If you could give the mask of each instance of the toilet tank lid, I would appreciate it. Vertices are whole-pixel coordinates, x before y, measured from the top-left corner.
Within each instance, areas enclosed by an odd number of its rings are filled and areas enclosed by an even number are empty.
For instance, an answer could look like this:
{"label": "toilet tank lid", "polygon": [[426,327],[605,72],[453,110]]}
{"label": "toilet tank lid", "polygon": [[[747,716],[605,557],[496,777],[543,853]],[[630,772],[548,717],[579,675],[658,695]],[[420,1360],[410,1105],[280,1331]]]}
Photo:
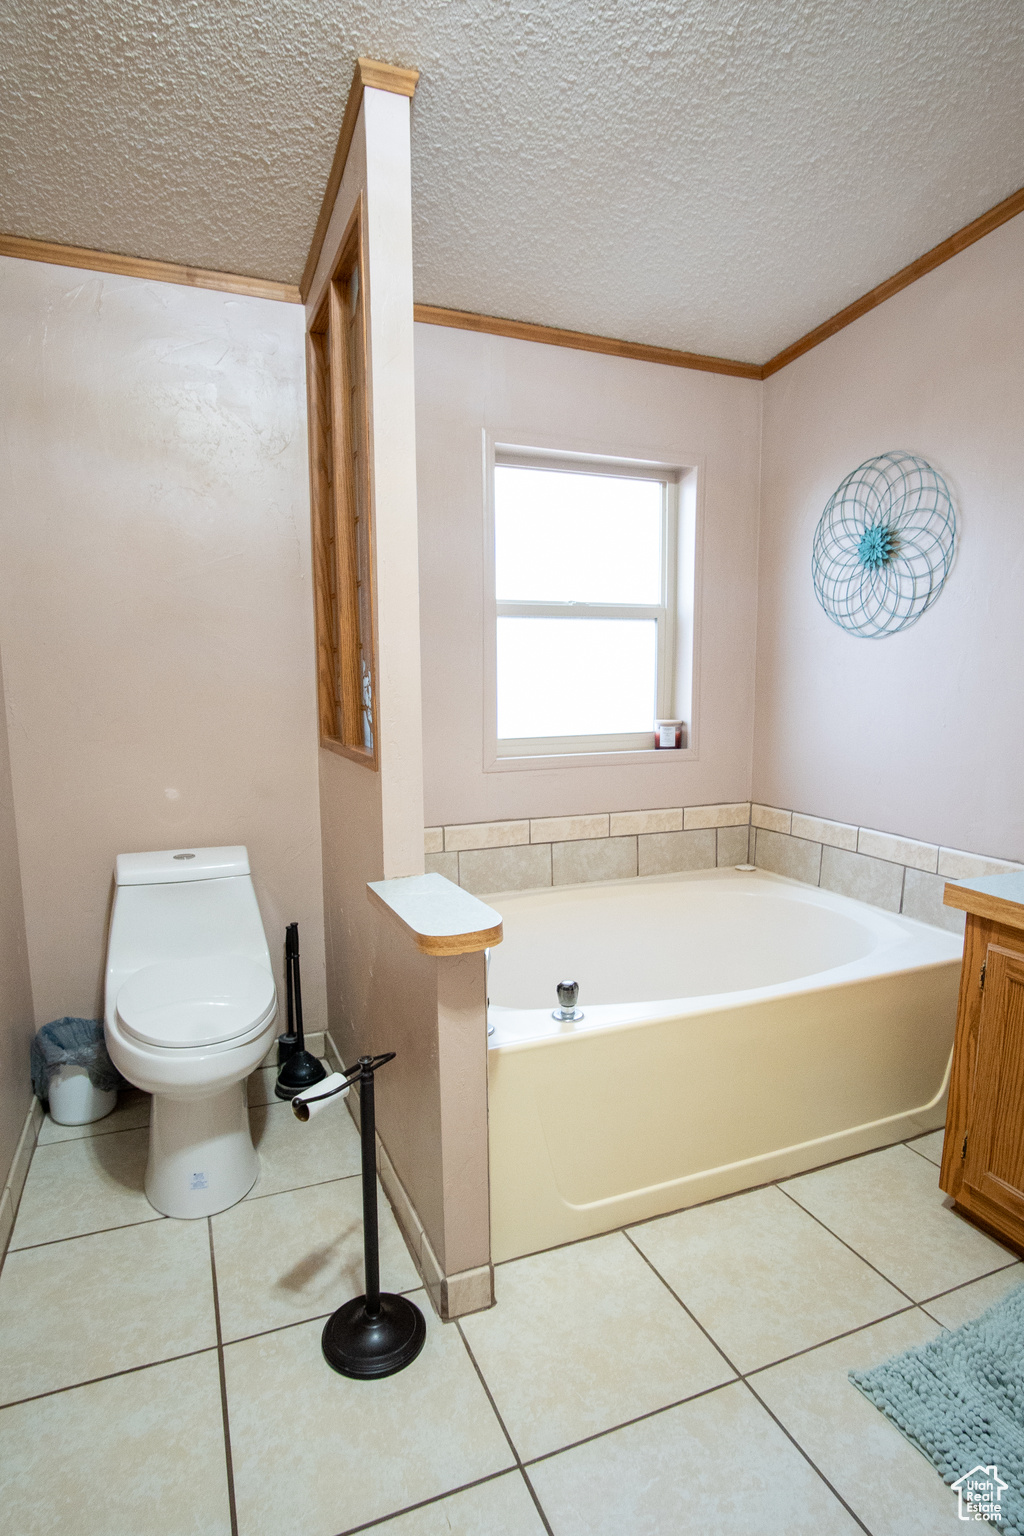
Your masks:
{"label": "toilet tank lid", "polygon": [[137,853],[123,853],[116,856],[115,881],[118,886],[164,884],[248,875],[250,871],[247,849],[244,845],[224,847],[182,849]]}

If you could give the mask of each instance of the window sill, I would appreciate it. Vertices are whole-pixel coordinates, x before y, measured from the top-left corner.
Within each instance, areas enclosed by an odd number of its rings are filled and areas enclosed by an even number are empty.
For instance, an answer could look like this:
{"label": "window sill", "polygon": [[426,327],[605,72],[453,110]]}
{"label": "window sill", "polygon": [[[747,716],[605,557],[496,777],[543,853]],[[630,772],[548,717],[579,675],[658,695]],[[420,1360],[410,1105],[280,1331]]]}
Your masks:
{"label": "window sill", "polygon": [[678,749],[638,749],[608,750],[513,756],[498,756],[493,747],[484,765],[484,772],[524,771],[565,768],[605,767],[611,768],[697,761],[700,754],[691,746]]}

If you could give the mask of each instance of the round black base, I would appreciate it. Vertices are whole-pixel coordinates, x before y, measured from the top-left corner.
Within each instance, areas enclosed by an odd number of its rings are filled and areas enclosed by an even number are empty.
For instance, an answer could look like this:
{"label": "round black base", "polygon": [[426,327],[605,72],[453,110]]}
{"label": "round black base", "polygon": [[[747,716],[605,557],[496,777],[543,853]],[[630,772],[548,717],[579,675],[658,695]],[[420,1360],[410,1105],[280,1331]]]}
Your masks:
{"label": "round black base", "polygon": [[304,1050],[293,1050],[280,1069],[275,1088],[275,1095],[281,1100],[289,1100],[324,1079],[327,1075],[326,1070],[321,1062],[309,1052]]}
{"label": "round black base", "polygon": [[380,1297],[380,1312],[373,1318],[366,1313],[364,1297],[355,1298],[338,1309],[327,1321],[322,1334],[322,1349],[325,1360],[336,1372],[355,1379],[376,1379],[394,1374],[408,1366],[419,1354],[425,1341],[426,1327],[423,1315],[417,1306],[402,1296],[384,1293]]}

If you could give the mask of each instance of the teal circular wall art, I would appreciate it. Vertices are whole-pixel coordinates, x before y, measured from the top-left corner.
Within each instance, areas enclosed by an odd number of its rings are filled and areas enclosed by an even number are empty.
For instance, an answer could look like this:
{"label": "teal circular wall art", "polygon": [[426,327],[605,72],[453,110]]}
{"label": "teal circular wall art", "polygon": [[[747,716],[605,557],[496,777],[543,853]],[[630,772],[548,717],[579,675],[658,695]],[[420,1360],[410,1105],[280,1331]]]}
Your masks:
{"label": "teal circular wall art", "polygon": [[896,450],[866,461],[844,479],[826,505],[814,537],[812,566],[815,594],[829,618],[849,633],[865,638],[884,638],[913,624],[936,600],[950,570],[956,541],[956,517],[947,482],[924,459]]}

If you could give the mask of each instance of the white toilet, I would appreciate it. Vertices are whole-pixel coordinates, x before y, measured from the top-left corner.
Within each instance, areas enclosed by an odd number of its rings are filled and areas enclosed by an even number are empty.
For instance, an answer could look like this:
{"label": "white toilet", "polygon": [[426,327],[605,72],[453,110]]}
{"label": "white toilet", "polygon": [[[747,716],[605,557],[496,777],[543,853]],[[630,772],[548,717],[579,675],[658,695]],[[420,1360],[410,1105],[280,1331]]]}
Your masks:
{"label": "white toilet", "polygon": [[117,855],[115,873],[116,891],[108,940],[105,997],[105,1035],[110,1058],[128,1081],[153,1095],[146,1191],[150,1203],[163,1214],[179,1218],[203,1218],[235,1204],[251,1189],[260,1171],[248,1124],[245,1079],[258,1066],[273,1042],[277,1003],[268,947],[252,882],[245,846]]}

